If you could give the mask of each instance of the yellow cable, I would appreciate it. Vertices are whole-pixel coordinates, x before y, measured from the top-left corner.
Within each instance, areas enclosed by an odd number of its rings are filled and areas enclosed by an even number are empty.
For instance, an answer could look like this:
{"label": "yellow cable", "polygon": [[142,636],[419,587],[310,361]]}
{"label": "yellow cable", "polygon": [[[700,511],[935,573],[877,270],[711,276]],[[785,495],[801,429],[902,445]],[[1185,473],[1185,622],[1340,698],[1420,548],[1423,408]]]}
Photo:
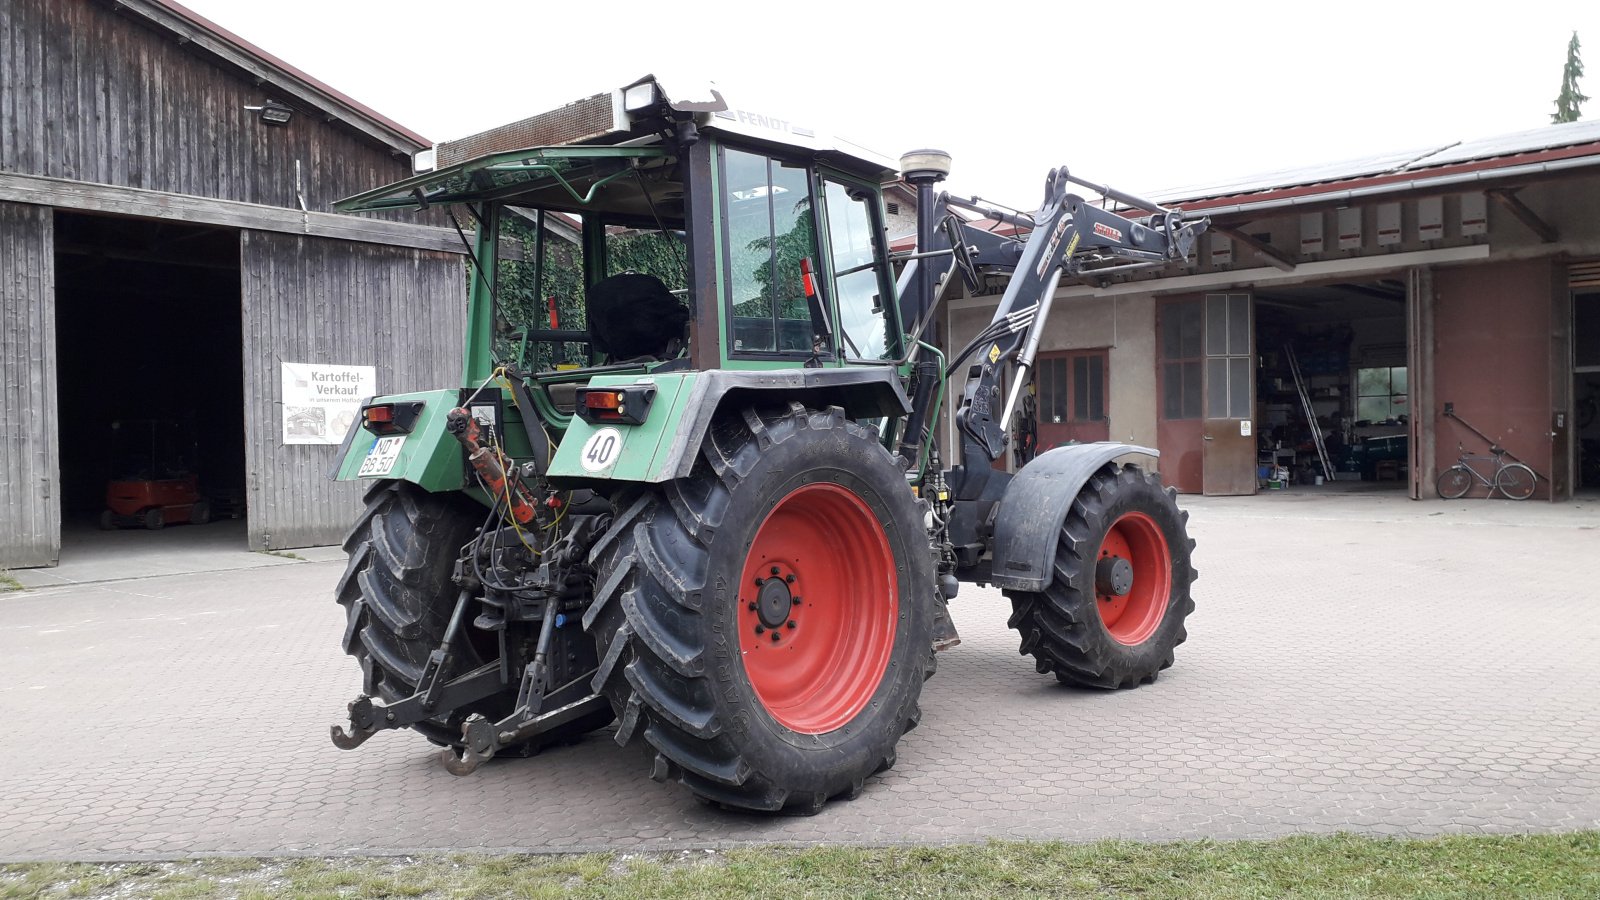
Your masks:
{"label": "yellow cable", "polygon": [[570,506],[571,491],[569,491],[560,512],[552,522],[545,526],[543,526],[544,530],[549,530],[559,524],[565,516]]}

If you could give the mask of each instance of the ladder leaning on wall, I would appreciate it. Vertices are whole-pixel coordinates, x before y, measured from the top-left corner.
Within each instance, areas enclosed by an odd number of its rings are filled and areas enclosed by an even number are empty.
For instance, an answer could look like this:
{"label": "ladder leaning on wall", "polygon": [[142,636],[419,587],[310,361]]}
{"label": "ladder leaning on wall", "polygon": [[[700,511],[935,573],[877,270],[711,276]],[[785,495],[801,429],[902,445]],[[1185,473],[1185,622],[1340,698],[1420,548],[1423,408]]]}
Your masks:
{"label": "ladder leaning on wall", "polygon": [[1321,429],[1317,422],[1317,417],[1292,345],[1285,343],[1284,349],[1291,373],[1313,440],[1320,464],[1326,478],[1330,482],[1336,480],[1336,475],[1326,448]]}

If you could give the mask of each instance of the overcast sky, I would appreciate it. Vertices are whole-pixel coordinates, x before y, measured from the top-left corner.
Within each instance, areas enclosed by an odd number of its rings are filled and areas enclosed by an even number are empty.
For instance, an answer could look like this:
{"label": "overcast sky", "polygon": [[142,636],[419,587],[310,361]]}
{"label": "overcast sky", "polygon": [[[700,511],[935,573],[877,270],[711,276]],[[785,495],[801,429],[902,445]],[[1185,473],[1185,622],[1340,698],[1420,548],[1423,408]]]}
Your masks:
{"label": "overcast sky", "polygon": [[[293,0],[181,0],[196,11],[433,140],[451,139],[552,108],[651,73],[716,83],[734,106],[764,111],[850,139],[892,157],[919,146],[946,149],[956,157],[950,188],[1031,209],[1038,205],[1047,169],[1064,164],[1083,177],[1139,193],[1548,125],[1570,33],[1590,43],[1589,116],[1600,114],[1600,4],[1592,2],[1446,3],[1018,3],[751,2],[727,5],[615,0],[584,2]],[[905,20],[901,10],[942,11],[925,24]]]}

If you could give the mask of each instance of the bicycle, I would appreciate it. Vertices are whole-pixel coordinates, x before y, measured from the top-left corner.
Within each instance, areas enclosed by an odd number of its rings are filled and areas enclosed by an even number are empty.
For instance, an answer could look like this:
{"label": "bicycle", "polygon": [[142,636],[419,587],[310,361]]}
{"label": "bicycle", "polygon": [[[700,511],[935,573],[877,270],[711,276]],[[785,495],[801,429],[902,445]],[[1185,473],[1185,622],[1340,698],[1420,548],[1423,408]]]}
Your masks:
{"label": "bicycle", "polygon": [[[1463,451],[1456,464],[1448,468],[1438,476],[1437,484],[1439,496],[1444,499],[1458,499],[1470,492],[1475,481],[1490,489],[1485,499],[1491,498],[1497,490],[1510,500],[1527,500],[1534,492],[1538,476],[1530,467],[1520,462],[1506,462],[1507,451],[1499,445],[1490,445],[1490,456],[1475,456],[1466,452],[1458,445]],[[1492,478],[1485,476],[1471,463],[1492,461],[1495,467]]]}

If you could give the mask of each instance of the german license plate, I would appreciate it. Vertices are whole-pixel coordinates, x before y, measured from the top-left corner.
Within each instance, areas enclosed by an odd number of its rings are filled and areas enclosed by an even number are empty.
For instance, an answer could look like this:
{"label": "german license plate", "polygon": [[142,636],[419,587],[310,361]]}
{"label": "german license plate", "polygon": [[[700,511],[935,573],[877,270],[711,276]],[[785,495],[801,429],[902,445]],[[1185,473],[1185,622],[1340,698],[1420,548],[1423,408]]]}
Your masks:
{"label": "german license plate", "polygon": [[368,452],[358,471],[358,477],[380,477],[388,475],[394,466],[406,439],[405,436],[380,437]]}

